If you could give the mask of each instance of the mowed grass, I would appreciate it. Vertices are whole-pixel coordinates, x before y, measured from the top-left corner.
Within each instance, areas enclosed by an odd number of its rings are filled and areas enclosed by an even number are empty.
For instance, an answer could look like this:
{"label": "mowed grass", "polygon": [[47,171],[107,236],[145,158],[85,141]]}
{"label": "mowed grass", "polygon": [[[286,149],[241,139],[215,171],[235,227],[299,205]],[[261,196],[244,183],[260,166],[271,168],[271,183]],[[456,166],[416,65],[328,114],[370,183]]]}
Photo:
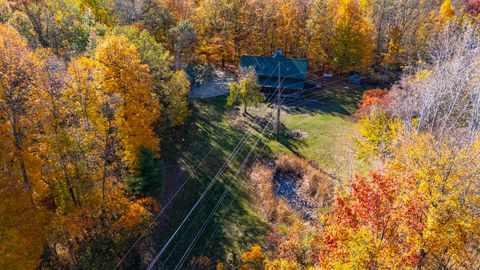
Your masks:
{"label": "mowed grass", "polygon": [[[267,129],[268,136],[263,136],[254,151],[265,155],[271,156],[290,152],[310,160],[316,161],[326,172],[339,179],[346,179],[354,172],[366,166],[354,159],[353,144],[354,123],[351,119],[351,115],[356,109],[362,93],[368,86],[352,86],[342,84],[334,87],[308,92],[300,100],[287,102],[291,104],[282,111],[282,131],[278,142],[271,133],[272,128]],[[216,183],[199,206],[185,223],[160,259],[158,264],[167,269],[175,268],[202,227],[226,189],[227,195],[193,246],[184,266],[189,265],[192,256],[207,255],[212,261],[239,258],[241,252],[252,244],[261,242],[263,238],[271,229],[255,204],[250,187],[244,185],[249,168],[249,164],[234,178],[236,172],[252,148],[255,141],[260,134],[261,125],[254,125],[250,118],[254,131],[245,144],[229,163],[224,173],[219,176]],[[177,186],[190,176],[192,177],[165,213],[166,218],[162,219],[152,238],[158,251],[174,232],[218,171],[229,157],[246,133],[234,128],[232,119],[228,116],[225,96],[192,101],[192,114],[184,129],[163,142],[162,155],[167,165],[167,178],[164,187],[164,194],[170,194],[177,189],[168,190],[168,186]],[[288,136],[288,131],[297,129],[306,132],[309,136],[303,140],[297,140]],[[265,110],[273,114],[273,109],[262,106],[250,109],[252,116],[265,116]],[[211,152],[195,172],[195,168],[210,150]]]}
{"label": "mowed grass", "polygon": [[[365,90],[373,88],[373,85],[350,85],[346,83],[340,83],[333,86],[306,92],[301,99],[286,102],[286,106],[281,117],[283,126],[282,135],[279,141],[271,141],[269,145],[272,152],[277,153],[292,152],[307,159],[315,161],[328,173],[336,178],[344,180],[353,176],[355,172],[363,172],[368,168],[368,164],[355,159],[355,123],[352,116],[355,112],[362,95]],[[299,130],[307,133],[306,139],[299,140],[288,137],[288,131]]]}

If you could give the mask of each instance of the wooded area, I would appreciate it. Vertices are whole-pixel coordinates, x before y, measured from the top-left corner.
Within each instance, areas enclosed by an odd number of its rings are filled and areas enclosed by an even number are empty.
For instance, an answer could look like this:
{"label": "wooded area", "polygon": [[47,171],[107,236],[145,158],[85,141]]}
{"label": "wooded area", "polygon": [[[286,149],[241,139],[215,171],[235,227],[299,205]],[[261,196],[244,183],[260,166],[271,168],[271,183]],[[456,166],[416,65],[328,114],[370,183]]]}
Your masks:
{"label": "wooded area", "polygon": [[[184,266],[200,269],[472,269],[480,267],[480,176],[480,1],[399,0],[0,0],[0,269],[133,269],[146,267],[159,248],[150,234],[136,247],[138,240],[156,221],[155,215],[165,207],[157,200],[159,192],[165,192],[165,177],[174,165],[166,166],[167,158],[187,146],[182,139],[189,133],[203,134],[197,126],[201,114],[188,98],[192,83],[201,84],[209,76],[206,70],[222,68],[236,73],[242,55],[270,56],[279,48],[289,57],[309,59],[309,79],[328,71],[341,76],[354,71],[359,72],[373,84],[389,85],[389,89],[372,89],[364,92],[356,113],[345,112],[341,121],[355,121],[351,150],[357,158],[369,164],[367,174],[351,169],[349,178],[330,174],[326,163],[313,166],[297,150],[292,153],[306,160],[286,159],[272,146],[267,158],[275,158],[280,169],[288,162],[312,175],[310,191],[321,203],[317,223],[307,226],[302,218],[278,207],[276,219],[266,217],[272,231],[250,248],[242,242],[244,253],[228,257],[208,258],[197,252]],[[269,125],[258,104],[273,102],[260,92],[255,70],[238,71],[238,80],[230,84],[230,95],[223,106],[233,131],[237,102],[243,105],[244,119],[267,129]],[[319,98],[320,114],[339,115],[327,106],[339,100]],[[258,205],[277,205],[270,195],[251,193],[262,200]],[[244,162],[252,168],[265,169],[265,164]],[[262,188],[275,185],[255,179]],[[212,145],[226,143],[210,138]],[[247,108],[257,106],[252,116]],[[257,174],[244,175],[245,181]],[[122,257],[132,251],[125,263]],[[260,138],[266,131],[258,128]],[[325,171],[329,180],[320,177]],[[286,145],[283,136],[278,143]]]}

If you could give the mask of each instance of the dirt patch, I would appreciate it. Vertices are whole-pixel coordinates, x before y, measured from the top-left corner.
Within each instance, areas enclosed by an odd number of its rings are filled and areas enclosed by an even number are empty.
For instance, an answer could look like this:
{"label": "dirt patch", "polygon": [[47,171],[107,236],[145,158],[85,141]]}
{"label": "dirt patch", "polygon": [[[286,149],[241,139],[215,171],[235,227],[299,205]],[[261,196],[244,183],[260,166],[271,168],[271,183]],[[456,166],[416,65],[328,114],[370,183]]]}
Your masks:
{"label": "dirt patch", "polygon": [[302,130],[298,129],[296,130],[294,130],[288,131],[288,136],[294,139],[299,140],[303,140],[307,138],[308,138],[308,133]]}
{"label": "dirt patch", "polygon": [[259,161],[255,164],[250,177],[254,189],[257,194],[256,198],[263,212],[270,222],[275,223],[292,223],[296,221],[315,223],[318,218],[320,208],[330,207],[332,203],[334,190],[334,180],[327,175],[315,164],[306,160],[293,155],[284,155],[274,159],[267,159]]}
{"label": "dirt patch", "polygon": [[[243,108],[239,109],[237,108],[233,108],[228,110],[226,114],[232,127],[237,130],[243,132],[247,132],[253,129],[261,132],[268,126],[273,126],[272,115],[266,114],[265,116],[259,115],[256,113],[251,113],[243,114]],[[254,110],[254,107],[250,108]]]}
{"label": "dirt patch", "polygon": [[299,181],[291,174],[285,174],[278,171],[274,176],[275,183],[274,186],[274,191],[276,196],[285,200],[289,206],[291,208],[305,220],[312,222],[314,222],[316,217],[318,206],[316,202],[303,195],[300,191],[301,186]]}

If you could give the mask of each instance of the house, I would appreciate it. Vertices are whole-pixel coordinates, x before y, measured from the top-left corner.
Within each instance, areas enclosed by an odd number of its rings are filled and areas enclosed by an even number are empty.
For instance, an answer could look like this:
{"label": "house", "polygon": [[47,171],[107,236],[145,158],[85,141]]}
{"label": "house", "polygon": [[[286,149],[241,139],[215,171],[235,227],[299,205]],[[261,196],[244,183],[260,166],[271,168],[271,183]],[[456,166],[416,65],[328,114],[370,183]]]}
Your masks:
{"label": "house", "polygon": [[291,92],[299,91],[304,89],[307,76],[308,60],[302,59],[286,58],[281,50],[277,50],[273,56],[242,56],[240,62],[240,67],[242,68],[253,67],[255,70],[259,79],[259,84],[264,88],[281,88]]}

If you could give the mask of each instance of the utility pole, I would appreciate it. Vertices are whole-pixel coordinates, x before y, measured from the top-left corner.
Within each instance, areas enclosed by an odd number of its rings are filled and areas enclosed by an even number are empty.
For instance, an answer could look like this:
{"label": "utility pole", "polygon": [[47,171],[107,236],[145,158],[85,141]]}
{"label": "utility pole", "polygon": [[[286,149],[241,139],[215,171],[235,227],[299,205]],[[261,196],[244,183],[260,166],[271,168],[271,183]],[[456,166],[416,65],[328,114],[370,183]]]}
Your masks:
{"label": "utility pole", "polygon": [[278,82],[277,103],[277,110],[276,129],[276,138],[277,142],[279,140],[280,124],[280,96],[281,82],[280,77],[281,73],[280,71],[281,63],[278,63]]}

